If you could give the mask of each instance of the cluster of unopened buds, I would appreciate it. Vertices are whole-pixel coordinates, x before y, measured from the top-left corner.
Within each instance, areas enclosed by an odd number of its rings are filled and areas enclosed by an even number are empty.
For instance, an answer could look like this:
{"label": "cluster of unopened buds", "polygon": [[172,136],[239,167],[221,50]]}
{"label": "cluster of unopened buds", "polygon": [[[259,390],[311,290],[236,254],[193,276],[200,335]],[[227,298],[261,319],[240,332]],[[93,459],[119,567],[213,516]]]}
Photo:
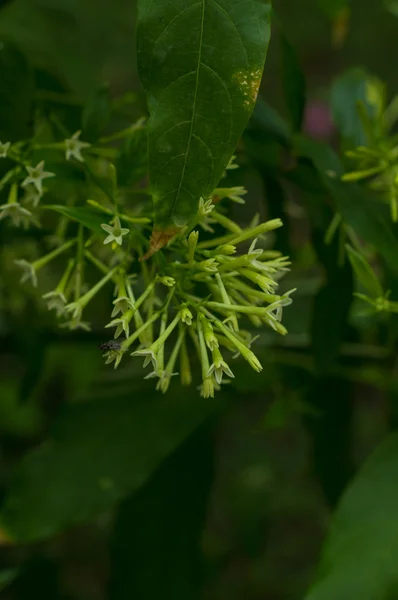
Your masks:
{"label": "cluster of unopened buds", "polygon": [[[113,339],[101,345],[107,363],[113,363],[116,368],[127,355],[144,359],[143,366],[151,369],[145,377],[156,379],[156,389],[166,392],[173,377],[179,374],[182,385],[191,385],[195,374],[193,352],[200,362],[200,392],[205,397],[212,397],[222,384],[234,377],[230,358],[243,357],[255,371],[260,372],[263,367],[251,347],[257,337],[241,327],[245,321],[255,328],[266,325],[282,335],[287,332],[281,322],[283,308],[291,303],[291,290],[281,295],[276,293],[280,279],[288,271],[289,261],[278,252],[260,247],[265,235],[283,225],[279,219],[261,223],[255,219],[248,228],[243,228],[226,216],[221,200],[225,198],[242,203],[246,191],[243,187],[219,188],[215,190],[209,199],[200,199],[196,221],[189,227],[174,236],[164,248],[147,261],[141,261],[150,235],[151,218],[129,214],[116,200],[113,210],[97,201],[90,201],[91,209],[107,217],[101,227],[102,233],[86,228],[82,222],[76,226],[76,236],[63,236],[49,253],[31,262],[21,257],[14,262],[23,270],[22,281],[38,286],[38,273],[61,255],[66,258],[64,269],[55,288],[42,294],[49,310],[54,310],[62,328],[90,330],[90,323],[85,320],[89,303],[108,283],[114,287],[114,300],[109,322],[104,327],[113,333]],[[19,202],[18,195],[21,188],[31,194],[33,206],[37,208],[43,195],[43,180],[55,175],[46,171],[42,161],[37,166],[25,165],[25,176],[21,174],[20,164],[0,182],[0,189],[9,184],[9,201],[0,208],[0,219],[10,217],[16,226],[24,225],[33,215]],[[67,160],[84,161],[84,151],[89,152],[89,144],[80,141],[78,132],[62,144]],[[84,276],[89,264],[102,274],[94,285],[89,285]],[[200,229],[212,233],[215,224],[225,230],[223,235],[200,238]],[[13,147],[8,144],[0,144],[0,156],[13,155]],[[231,161],[229,168],[237,167]],[[63,216],[59,223],[66,223]]]}

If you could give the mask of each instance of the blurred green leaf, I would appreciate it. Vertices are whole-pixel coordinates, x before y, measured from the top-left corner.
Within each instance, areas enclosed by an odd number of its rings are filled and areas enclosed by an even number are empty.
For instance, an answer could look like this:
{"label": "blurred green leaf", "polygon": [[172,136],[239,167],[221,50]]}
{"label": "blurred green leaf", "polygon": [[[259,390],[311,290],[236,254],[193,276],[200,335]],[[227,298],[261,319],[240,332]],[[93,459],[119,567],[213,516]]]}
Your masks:
{"label": "blurred green leaf", "polygon": [[157,598],[164,600],[194,600],[200,597],[205,571],[204,558],[201,551],[201,535],[204,529],[208,497],[213,477],[213,441],[207,426],[200,428],[161,465],[142,489],[124,502],[119,509],[111,545],[110,600],[128,600],[135,598],[150,600]]}
{"label": "blurred green leaf", "polygon": [[34,76],[33,71],[27,60],[19,50],[8,44],[0,43],[0,101],[1,105],[0,118],[0,141],[4,142],[9,141],[17,141],[27,138],[32,132],[33,105],[34,85]]}
{"label": "blurred green leaf", "polygon": [[393,15],[398,17],[398,0],[384,0],[384,5],[387,11],[388,10]]}
{"label": "blurred green leaf", "polygon": [[0,29],[0,38],[13,41],[32,62],[59,74],[80,96],[89,98],[104,78],[104,67],[118,59],[122,69],[129,78],[135,69],[134,59],[129,59],[128,72],[123,62],[127,55],[132,56],[132,41],[134,37],[134,3],[127,3],[123,0],[114,0],[110,3],[96,0],[18,0],[11,3],[1,12]]}
{"label": "blurred green leaf", "polygon": [[376,249],[383,257],[393,272],[398,272],[398,264],[396,258],[398,254],[398,241],[394,236],[389,217],[376,197],[365,188],[357,184],[342,182],[340,179],[343,173],[343,167],[338,157],[329,146],[309,139],[300,135],[295,137],[295,147],[299,155],[310,158],[318,172],[325,187],[332,198],[336,209],[341,215],[346,224],[352,227],[357,235]]}
{"label": "blurred green leaf", "polygon": [[282,82],[284,94],[284,98],[288,111],[292,127],[295,132],[301,129],[305,105],[305,98],[306,92],[305,87],[305,78],[298,61],[297,53],[284,34],[280,34],[281,51],[282,61]]}
{"label": "blurred green leaf", "polygon": [[117,169],[119,182],[121,186],[134,185],[144,179],[147,175],[147,134],[146,127],[137,131],[130,137],[125,140],[121,148],[117,161]]}
{"label": "blurred green leaf", "polygon": [[12,480],[1,511],[1,523],[6,535],[17,541],[31,541],[49,537],[75,523],[86,521],[111,508],[127,495],[140,488],[156,468],[211,414],[221,407],[221,402],[213,399],[206,400],[192,393],[188,398],[183,392],[165,397],[159,394],[153,395],[142,392],[140,396],[112,397],[64,408],[56,421],[52,434],[41,446],[28,453],[19,465]]}
{"label": "blurred green leaf", "polygon": [[311,444],[313,448],[312,457],[315,474],[321,485],[329,506],[334,507],[339,499],[353,472],[352,458],[353,396],[353,387],[350,381],[345,378],[332,375],[314,376],[305,394],[304,401],[312,409],[312,415],[309,410],[303,416],[304,421],[311,435]]}
{"label": "blurred green leaf", "polygon": [[148,94],[148,105],[151,116],[148,125],[148,141],[149,173],[155,201],[156,222],[161,227],[184,225],[196,214],[199,198],[209,196],[219,182],[252,112],[260,83],[270,35],[270,1],[254,2],[250,0],[221,0],[209,3],[192,0],[178,0],[172,4],[159,0],[138,0],[138,63],[141,79]]}
{"label": "blurred green leaf", "polygon": [[336,367],[336,361],[340,352],[340,348],[347,330],[348,317],[353,298],[353,283],[351,266],[347,260],[343,265],[339,265],[340,245],[337,235],[329,245],[324,244],[324,229],[314,231],[313,238],[314,245],[321,263],[325,269],[326,281],[314,299],[311,328],[312,347],[316,371],[320,373],[327,373]]}
{"label": "blurred green leaf", "polygon": [[10,584],[14,581],[18,574],[18,569],[14,568],[8,568],[10,569],[5,569],[0,571],[0,592],[3,590]]}
{"label": "blurred green leaf", "polygon": [[291,132],[289,126],[276,110],[269,105],[260,97],[258,97],[255,107],[247,128],[248,132],[254,130],[258,130],[264,134],[274,137],[278,142],[285,146],[290,146],[291,142]]}
{"label": "blurred green leaf", "polygon": [[32,402],[21,404],[18,395],[18,388],[19,382],[15,379],[6,379],[4,376],[0,388],[0,434],[11,435],[15,437],[28,437],[37,434],[42,425],[42,416],[40,413],[39,407]]}
{"label": "blurred green leaf", "polygon": [[396,567],[396,550],[398,542],[398,480],[396,475],[398,470],[398,436],[395,432],[373,454],[347,489],[333,518],[321,561],[318,580],[308,594],[305,600],[350,600],[354,599],[369,600],[394,600],[398,594],[398,573]]}
{"label": "blurred green leaf", "polygon": [[346,248],[350,262],[357,277],[360,282],[375,299],[383,296],[383,289],[376,275],[371,267],[362,254],[354,250],[351,246],[347,245]]}
{"label": "blurred green leaf", "polygon": [[331,90],[331,106],[332,116],[335,124],[339,130],[346,144],[350,146],[366,145],[368,136],[360,113],[358,110],[358,102],[360,102],[368,121],[374,119],[380,112],[380,100],[377,99],[383,95],[384,89],[380,81],[375,78],[370,76],[365,69],[359,68],[354,68],[348,70],[334,80]]}
{"label": "blurred green leaf", "polygon": [[80,223],[89,229],[98,233],[103,234],[103,231],[101,227],[101,223],[105,223],[109,220],[108,215],[100,213],[85,207],[71,207],[59,205],[43,205],[42,208],[52,210],[61,214]]}
{"label": "blurred green leaf", "polygon": [[327,16],[331,19],[335,19],[342,11],[348,7],[348,0],[314,0],[319,9],[321,9],[325,14]]}
{"label": "blurred green leaf", "polygon": [[109,122],[112,111],[111,99],[108,85],[103,85],[94,95],[84,108],[82,118],[82,139],[91,143],[97,141]]}

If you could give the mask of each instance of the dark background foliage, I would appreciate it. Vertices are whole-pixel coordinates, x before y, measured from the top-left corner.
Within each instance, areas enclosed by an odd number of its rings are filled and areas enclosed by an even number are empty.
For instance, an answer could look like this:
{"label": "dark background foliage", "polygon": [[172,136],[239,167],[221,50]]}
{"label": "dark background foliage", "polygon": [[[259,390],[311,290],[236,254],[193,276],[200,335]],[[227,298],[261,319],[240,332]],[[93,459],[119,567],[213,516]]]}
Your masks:
{"label": "dark background foliage", "polygon": [[[98,343],[104,340],[100,317],[92,333],[66,334],[57,330],[51,317],[40,310],[34,293],[14,286],[16,274],[6,265],[6,252],[12,253],[12,234],[2,227],[0,334],[0,494],[5,500],[1,512],[26,544],[0,547],[0,593],[5,600],[120,600],[127,599],[292,600],[303,598],[313,581],[330,518],[346,486],[378,443],[397,426],[396,320],[363,315],[353,302],[353,274],[348,262],[341,266],[338,238],[327,246],[323,238],[337,207],[354,231],[381,255],[391,290],[397,290],[397,243],[393,226],[384,227],[375,216],[375,205],[365,191],[324,180],[324,168],[336,168],[335,157],[327,148],[339,151],[342,137],[360,135],[353,106],[360,95],[360,85],[337,85],[338,77],[353,67],[367,70],[385,80],[392,94],[396,92],[397,8],[393,1],[352,0],[350,21],[340,19],[345,2],[275,0],[275,24],[259,101],[238,150],[241,169],[233,176],[249,190],[247,206],[234,208],[234,218],[246,223],[245,210],[283,219],[286,226],[278,232],[275,245],[293,259],[288,288],[297,287],[294,303],[284,314],[289,335],[282,339],[263,334],[259,353],[265,370],[256,376],[243,364],[236,365],[236,379],[217,400],[204,400],[177,387],[163,397],[142,381],[142,373],[129,367],[112,374],[102,364]],[[0,37],[5,45],[0,53],[0,140],[16,140],[30,134],[33,102],[52,102],[73,131],[85,104],[85,139],[95,138],[98,123],[106,127],[108,100],[132,92],[135,118],[145,111],[145,100],[138,81],[135,58],[135,6],[132,0],[14,0],[0,3]],[[126,178],[130,168],[143,169],[143,148],[137,145],[126,158]],[[294,138],[295,156],[291,153],[293,134],[301,129],[309,138]],[[397,499],[397,484],[380,490]],[[382,594],[365,598],[395,598],[393,589]]]}

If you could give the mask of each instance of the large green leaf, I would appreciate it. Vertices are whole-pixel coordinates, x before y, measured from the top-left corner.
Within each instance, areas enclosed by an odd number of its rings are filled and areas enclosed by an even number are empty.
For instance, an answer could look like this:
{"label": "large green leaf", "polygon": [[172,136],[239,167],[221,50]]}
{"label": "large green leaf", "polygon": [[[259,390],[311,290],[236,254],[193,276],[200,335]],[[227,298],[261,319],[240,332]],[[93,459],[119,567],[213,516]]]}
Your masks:
{"label": "large green leaf", "polygon": [[199,598],[206,569],[200,543],[204,527],[209,492],[213,478],[214,461],[212,437],[207,424],[193,435],[171,456],[156,471],[145,486],[122,504],[119,511],[111,544],[111,564],[109,600],[129,600],[134,597],[143,600],[152,600],[158,598],[165,600],[192,600]]}
{"label": "large green leaf", "polygon": [[90,402],[67,407],[60,414],[50,437],[44,444],[28,453],[17,468],[1,511],[1,523],[5,536],[17,541],[27,541],[45,538],[65,529],[72,524],[85,521],[113,507],[117,502],[143,485],[154,470],[214,411],[220,407],[220,401],[206,400],[196,395],[176,394],[165,397],[158,393],[151,395],[142,383],[141,394],[137,397],[130,392],[127,397],[106,397]]}
{"label": "large green leaf", "polygon": [[171,226],[183,226],[196,213],[199,199],[210,195],[220,179],[253,110],[261,78],[270,35],[270,0],[177,0],[173,2],[138,0],[138,63],[141,79],[147,91],[150,116],[148,131],[149,170],[155,205],[157,227],[164,229]]}
{"label": "large green leaf", "polygon": [[345,493],[332,521],[329,536],[325,545],[321,562],[318,580],[305,600],[395,600],[398,596],[398,576],[397,563],[398,533],[398,436],[395,432],[374,453],[359,473]]}

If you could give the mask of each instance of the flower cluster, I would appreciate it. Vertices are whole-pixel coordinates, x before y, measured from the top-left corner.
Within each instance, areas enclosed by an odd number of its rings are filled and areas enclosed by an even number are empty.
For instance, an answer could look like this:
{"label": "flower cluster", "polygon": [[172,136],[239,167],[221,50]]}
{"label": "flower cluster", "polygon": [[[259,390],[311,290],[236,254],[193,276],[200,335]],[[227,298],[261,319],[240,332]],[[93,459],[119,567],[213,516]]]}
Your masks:
{"label": "flower cluster", "polygon": [[[144,377],[155,379],[157,389],[166,393],[172,377],[179,375],[183,385],[191,385],[198,370],[193,365],[200,365],[199,388],[202,395],[208,397],[234,377],[232,360],[242,356],[256,372],[261,372],[262,365],[251,347],[256,338],[248,329],[266,326],[283,335],[287,332],[281,321],[283,309],[291,303],[291,290],[282,294],[277,293],[279,282],[288,270],[289,260],[269,248],[267,236],[282,224],[279,219],[261,223],[256,219],[244,229],[226,216],[225,199],[243,204],[244,187],[216,188],[210,198],[200,199],[196,219],[171,239],[167,245],[148,261],[143,260],[152,225],[150,212],[133,213],[127,197],[117,183],[116,170],[111,161],[93,155],[105,153],[80,140],[80,131],[65,140],[48,145],[55,152],[64,151],[66,161],[73,160],[84,169],[86,158],[91,157],[90,169],[95,165],[109,176],[111,193],[107,197],[99,193],[95,199],[86,197],[86,206],[41,205],[41,200],[46,191],[42,182],[57,175],[46,170],[43,159],[34,166],[25,161],[20,145],[0,144],[0,156],[16,159],[16,165],[0,183],[0,190],[9,187],[8,202],[0,207],[0,219],[10,218],[14,226],[39,225],[41,211],[55,210],[59,220],[51,240],[52,250],[32,262],[23,256],[14,261],[23,272],[21,282],[39,286],[39,274],[42,269],[50,269],[54,260],[64,265],[53,290],[43,290],[42,296],[49,310],[54,310],[61,328],[90,330],[89,305],[106,286],[113,286],[114,292],[109,321],[103,326],[114,335],[112,340],[101,345],[107,363],[113,363],[115,368],[128,356],[143,359],[143,366],[150,369]],[[226,169],[236,169],[233,159]],[[97,274],[95,284],[91,281],[93,272]],[[19,199],[21,189],[26,195]],[[129,128],[132,136],[137,129]]]}
{"label": "flower cluster", "polygon": [[394,222],[398,222],[398,153],[397,136],[392,130],[398,119],[398,97],[393,98],[387,106],[384,87],[380,82],[370,80],[367,84],[368,88],[368,104],[367,108],[362,102],[357,102],[358,115],[362,124],[363,132],[367,143],[346,151],[346,155],[350,161],[350,169],[342,177],[343,181],[353,182],[363,180],[367,181],[370,188],[380,194],[383,200],[390,204],[391,216]]}

